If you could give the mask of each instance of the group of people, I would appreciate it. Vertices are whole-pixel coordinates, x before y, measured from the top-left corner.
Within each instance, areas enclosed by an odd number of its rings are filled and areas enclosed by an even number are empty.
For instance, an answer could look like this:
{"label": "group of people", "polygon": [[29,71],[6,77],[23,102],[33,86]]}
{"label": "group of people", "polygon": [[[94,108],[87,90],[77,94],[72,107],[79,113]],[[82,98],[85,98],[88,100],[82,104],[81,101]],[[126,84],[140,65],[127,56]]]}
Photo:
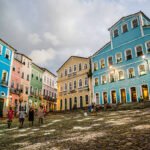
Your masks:
{"label": "group of people", "polygon": [[[40,126],[42,123],[43,125],[43,120],[46,114],[46,110],[45,109],[41,104],[39,108],[36,113],[36,111],[35,111],[33,107],[30,107],[28,113],[26,113],[25,108],[22,106],[19,108],[18,115],[20,126],[18,127],[22,128],[23,127],[26,116],[28,116],[29,126],[33,126],[34,124],[35,116],[37,116],[39,121]],[[8,111],[8,121],[7,119],[8,128],[10,128],[13,120],[14,118],[14,112],[11,106]]]}

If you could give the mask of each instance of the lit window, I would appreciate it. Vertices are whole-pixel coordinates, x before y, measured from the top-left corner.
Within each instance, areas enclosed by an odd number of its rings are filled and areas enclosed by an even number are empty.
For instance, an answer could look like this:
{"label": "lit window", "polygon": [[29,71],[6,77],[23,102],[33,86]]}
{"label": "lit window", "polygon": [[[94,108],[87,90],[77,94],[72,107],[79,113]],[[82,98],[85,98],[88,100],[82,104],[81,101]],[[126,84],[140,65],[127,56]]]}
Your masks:
{"label": "lit window", "polygon": [[132,22],[132,27],[135,28],[138,26],[138,20],[136,19],[135,18]]}
{"label": "lit window", "polygon": [[110,73],[110,82],[112,82],[110,83],[115,82],[115,74],[114,73]]}
{"label": "lit window", "polygon": [[7,49],[6,51],[5,58],[10,59],[10,50]]}
{"label": "lit window", "polygon": [[118,34],[118,29],[115,29],[114,32],[114,37],[116,37],[120,34]]}
{"label": "lit window", "polygon": [[109,58],[108,56],[108,66],[112,66],[113,64],[113,59],[111,55]]}
{"label": "lit window", "polygon": [[122,29],[123,33],[128,32],[128,29],[127,24],[124,24],[122,27]]}
{"label": "lit window", "polygon": [[96,104],[99,104],[99,93],[96,93]]}
{"label": "lit window", "polygon": [[126,50],[126,60],[128,60],[132,59],[132,55],[131,50]]}
{"label": "lit window", "polygon": [[141,75],[145,75],[146,74],[145,65],[139,65],[139,73],[140,77]]}
{"label": "lit window", "polygon": [[101,82],[102,84],[106,84],[107,83],[107,79],[106,75],[102,75],[101,79],[102,81]]}
{"label": "lit window", "polygon": [[2,81],[5,81],[6,83],[7,79],[7,74],[9,74],[5,71],[3,71],[2,74]]}
{"label": "lit window", "polygon": [[97,71],[98,69],[98,63],[94,63],[94,71]]}
{"label": "lit window", "polygon": [[0,46],[0,55],[2,55],[2,48],[3,48],[1,44]]}
{"label": "lit window", "polygon": [[100,60],[100,65],[101,69],[104,68],[105,68],[105,60],[103,59]]}
{"label": "lit window", "polygon": [[135,73],[133,68],[129,68],[128,70],[128,74],[129,78],[134,78],[135,77]]}
{"label": "lit window", "polygon": [[122,62],[122,54],[121,53],[117,53],[116,56],[116,62],[118,63]]}
{"label": "lit window", "polygon": [[150,41],[146,43],[147,52],[150,53]]}
{"label": "lit window", "polygon": [[98,78],[95,78],[95,86],[98,86],[99,85],[98,80]]}
{"label": "lit window", "polygon": [[119,80],[123,80],[124,78],[124,72],[122,71],[120,71],[118,72]]}
{"label": "lit window", "polygon": [[79,82],[79,88],[82,87],[82,79],[80,79]]}
{"label": "lit window", "polygon": [[143,55],[142,46],[137,46],[136,49],[136,53],[137,57],[139,57]]}

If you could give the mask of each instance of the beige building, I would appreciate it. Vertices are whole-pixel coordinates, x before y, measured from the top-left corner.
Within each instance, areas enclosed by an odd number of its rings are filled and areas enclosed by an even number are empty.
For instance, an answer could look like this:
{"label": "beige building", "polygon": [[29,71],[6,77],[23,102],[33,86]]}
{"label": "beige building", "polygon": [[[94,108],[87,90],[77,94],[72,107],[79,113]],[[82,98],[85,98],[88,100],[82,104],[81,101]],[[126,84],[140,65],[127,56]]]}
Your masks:
{"label": "beige building", "polygon": [[74,108],[74,107],[81,108],[86,107],[90,104],[91,104],[92,95],[91,92],[92,91],[90,67],[90,58],[81,57],[75,56],[71,56],[58,70],[57,72],[58,76],[58,84],[57,82],[58,90],[57,109],[58,110],[70,110]]}

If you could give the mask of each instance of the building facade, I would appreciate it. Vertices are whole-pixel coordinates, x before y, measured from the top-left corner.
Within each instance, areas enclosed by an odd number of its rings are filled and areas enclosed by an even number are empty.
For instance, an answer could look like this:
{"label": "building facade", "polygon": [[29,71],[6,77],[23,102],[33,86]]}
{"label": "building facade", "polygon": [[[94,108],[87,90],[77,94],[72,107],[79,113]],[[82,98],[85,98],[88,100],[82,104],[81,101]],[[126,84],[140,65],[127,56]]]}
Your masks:
{"label": "building facade", "polygon": [[30,83],[30,92],[29,101],[29,105],[34,107],[36,109],[39,107],[42,102],[42,81],[43,71],[40,67],[33,63],[32,64],[32,71]]}
{"label": "building facade", "polygon": [[20,102],[19,106],[21,106],[21,105],[25,107],[26,111],[28,110],[28,104],[29,106],[28,99],[30,95],[30,82],[31,78],[32,64],[32,60],[30,58],[23,54],[19,53],[15,53],[15,59],[22,63],[22,66],[20,71],[21,77],[20,88],[21,92],[20,97],[19,103]]}
{"label": "building facade", "polygon": [[139,12],[122,18],[116,23],[111,27],[109,28],[110,36],[110,42],[105,45],[91,57],[92,65],[92,70],[93,74],[92,79],[94,96],[94,100],[97,104],[112,103],[116,103],[121,102],[119,103],[135,102],[139,101],[140,96],[145,100],[149,100],[150,94],[150,20],[143,12]]}
{"label": "building facade", "polygon": [[58,88],[57,110],[70,110],[76,107],[76,108],[80,108],[87,107],[91,102],[91,84],[89,76],[90,66],[90,59],[88,58],[81,57],[75,56],[71,56],[58,70],[57,72],[58,76],[58,80],[57,84]]}
{"label": "building facade", "polygon": [[17,112],[19,104],[20,97],[21,93],[20,86],[21,88],[21,68],[23,64],[19,61],[15,59],[13,59],[12,73],[11,77],[10,92],[11,101],[10,105],[12,106],[15,112]]}
{"label": "building facade", "polygon": [[1,117],[6,114],[8,106],[9,106],[9,101],[10,103],[11,99],[9,96],[9,91],[11,75],[12,64],[13,60],[14,52],[15,51],[14,48],[13,48],[4,41],[1,38],[0,40],[0,117]]}
{"label": "building facade", "polygon": [[43,69],[43,73],[42,88],[42,93],[43,99],[42,97],[43,104],[46,108],[47,112],[51,111],[55,111],[56,110],[56,106],[57,92],[57,86],[56,82],[57,78],[56,75],[55,75],[51,72],[45,68],[41,68]]}

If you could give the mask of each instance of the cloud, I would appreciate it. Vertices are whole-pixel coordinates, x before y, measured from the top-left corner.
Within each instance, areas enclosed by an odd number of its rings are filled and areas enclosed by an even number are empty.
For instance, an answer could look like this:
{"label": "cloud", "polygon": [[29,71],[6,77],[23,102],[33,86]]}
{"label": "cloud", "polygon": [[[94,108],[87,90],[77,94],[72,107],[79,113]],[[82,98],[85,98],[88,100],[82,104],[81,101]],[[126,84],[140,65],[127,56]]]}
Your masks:
{"label": "cloud", "polygon": [[48,63],[47,62],[52,60],[53,62],[56,54],[56,51],[51,48],[48,49],[34,50],[32,50],[31,55],[30,53],[29,57],[32,58],[33,62],[37,63],[39,65],[44,66]]}
{"label": "cloud", "polygon": [[31,33],[30,35],[29,33],[28,40],[29,40],[31,44],[36,45],[40,43],[42,41],[40,37],[37,33]]}

